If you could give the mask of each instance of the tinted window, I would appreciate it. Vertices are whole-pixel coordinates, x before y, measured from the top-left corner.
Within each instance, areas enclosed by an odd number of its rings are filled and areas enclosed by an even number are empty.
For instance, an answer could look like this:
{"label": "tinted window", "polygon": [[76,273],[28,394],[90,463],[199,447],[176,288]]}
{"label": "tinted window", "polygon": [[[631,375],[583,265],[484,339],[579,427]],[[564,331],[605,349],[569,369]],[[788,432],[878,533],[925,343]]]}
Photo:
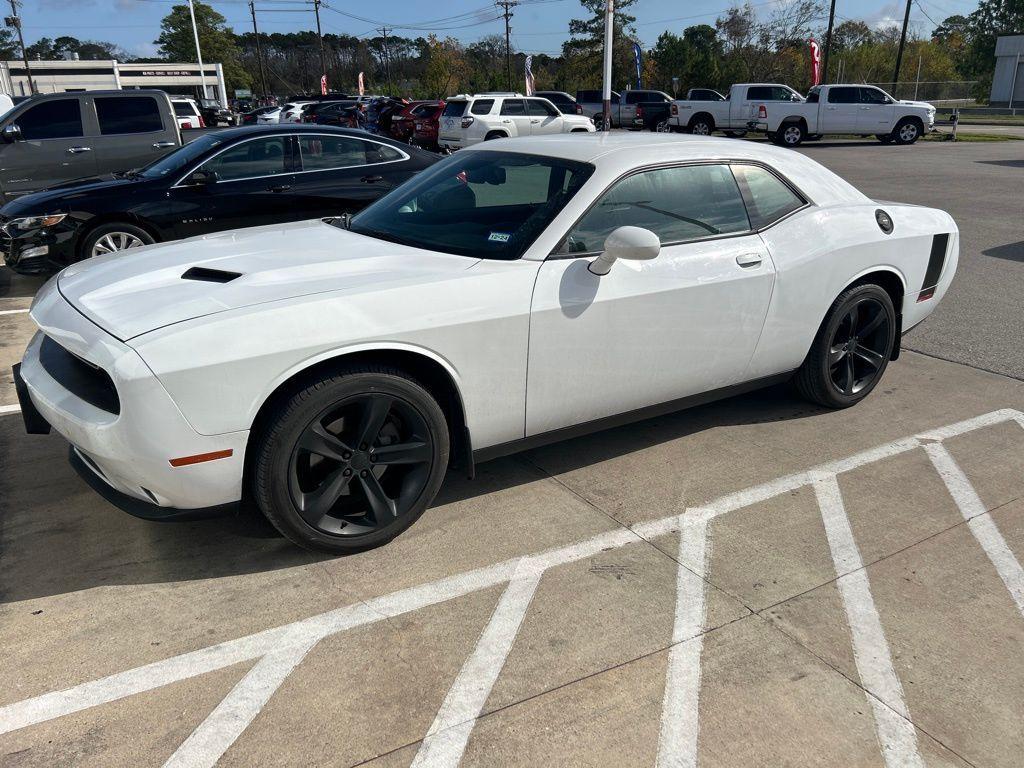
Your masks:
{"label": "tinted window", "polygon": [[494,99],[479,99],[474,102],[471,109],[471,112],[476,115],[485,115],[489,114],[494,104]]}
{"label": "tinted window", "polygon": [[42,103],[30,108],[17,118],[16,122],[21,129],[22,137],[27,140],[36,140],[77,137],[83,136],[80,102],[76,99],[62,99]]}
{"label": "tinted window", "polygon": [[772,101],[772,91],[771,87],[759,86],[747,88],[747,96],[748,100],[759,101]]}
{"label": "tinted window", "polygon": [[197,113],[196,109],[191,103],[185,102],[171,102],[176,115],[181,116],[195,116]]}
{"label": "tinted window", "polygon": [[528,99],[527,103],[530,116],[538,116],[542,117],[557,116],[560,114],[554,106],[540,99]]}
{"label": "tinted window", "polygon": [[446,103],[443,113],[443,117],[461,117],[465,112],[468,103],[464,101],[450,101]]}
{"label": "tinted window", "polygon": [[888,101],[885,93],[876,88],[860,88],[861,102],[867,104],[886,104]]}
{"label": "tinted window", "polygon": [[158,105],[154,98],[146,96],[138,97],[96,97],[95,103],[101,135],[141,133],[160,131],[163,127]]}
{"label": "tinted window", "polygon": [[319,135],[315,136],[300,136],[298,140],[299,144],[303,170],[323,170],[356,166],[402,159],[402,154],[392,147],[345,136],[334,136]]}
{"label": "tinted window", "polygon": [[851,104],[858,103],[859,99],[859,89],[854,87],[833,87],[828,90],[827,99],[829,103],[844,104]]}
{"label": "tinted window", "polygon": [[578,102],[598,102],[602,101],[602,95],[600,91],[586,90],[577,91],[576,97]]}
{"label": "tinted window", "polygon": [[504,116],[518,116],[525,115],[526,113],[524,101],[520,99],[505,99],[502,104],[500,114]]}
{"label": "tinted window", "polygon": [[202,170],[216,173],[219,180],[226,181],[285,173],[285,137],[277,136],[247,141],[230,148],[203,164]]}
{"label": "tinted window", "polygon": [[807,92],[806,103],[819,103],[820,90],[817,88],[814,88]]}
{"label": "tinted window", "polygon": [[777,101],[792,101],[794,98],[794,93],[785,87],[777,86],[772,89],[773,93],[773,99]]}
{"label": "tinted window", "polygon": [[594,170],[590,165],[561,159],[506,152],[475,151],[455,155],[432,166],[366,209],[352,220],[350,230],[370,236],[432,250],[474,257],[506,260],[519,258],[569,201]]}
{"label": "tinted window", "polygon": [[772,173],[758,166],[734,165],[733,170],[750,203],[748,212],[752,227],[756,229],[766,226],[804,205],[804,201],[787,185]]}
{"label": "tinted window", "polygon": [[602,250],[605,239],[615,229],[622,226],[639,226],[655,232],[664,244],[702,238],[715,235],[747,231],[750,225],[739,189],[727,165],[697,165],[653,170],[634,174],[617,183],[599,199],[574,228],[558,250],[562,253],[588,253]]}
{"label": "tinted window", "polygon": [[635,104],[645,100],[644,93],[640,92],[632,91],[628,91],[625,95],[625,104]]}
{"label": "tinted window", "polygon": [[571,105],[573,101],[567,94],[545,92],[536,94],[546,99],[557,105]]}
{"label": "tinted window", "polygon": [[165,155],[144,168],[139,174],[147,178],[159,178],[182,170],[205,154],[223,143],[223,139],[214,133],[204,135]]}

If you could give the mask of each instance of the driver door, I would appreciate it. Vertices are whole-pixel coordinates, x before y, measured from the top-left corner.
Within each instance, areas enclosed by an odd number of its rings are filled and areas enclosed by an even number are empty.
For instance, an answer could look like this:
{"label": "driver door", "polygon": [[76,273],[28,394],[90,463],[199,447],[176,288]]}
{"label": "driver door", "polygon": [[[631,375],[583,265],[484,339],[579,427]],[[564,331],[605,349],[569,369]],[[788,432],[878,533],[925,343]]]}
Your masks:
{"label": "driver door", "polygon": [[538,98],[527,98],[526,102],[531,124],[531,135],[540,135],[561,133],[563,129],[563,123],[561,113],[551,104],[547,100]]}
{"label": "driver door", "polygon": [[893,130],[895,108],[884,92],[879,89],[871,87],[860,87],[860,109],[858,117],[858,131],[870,134],[887,134]]}
{"label": "driver door", "polygon": [[[595,202],[539,270],[532,302],[528,373],[526,435],[530,436],[689,396],[741,382],[755,348],[770,300],[776,271],[761,237],[753,231],[736,181],[728,164],[703,164],[643,170],[617,182]],[[659,257],[647,262],[619,261],[601,278],[586,269],[613,230],[629,224],[654,231],[663,243]]]}

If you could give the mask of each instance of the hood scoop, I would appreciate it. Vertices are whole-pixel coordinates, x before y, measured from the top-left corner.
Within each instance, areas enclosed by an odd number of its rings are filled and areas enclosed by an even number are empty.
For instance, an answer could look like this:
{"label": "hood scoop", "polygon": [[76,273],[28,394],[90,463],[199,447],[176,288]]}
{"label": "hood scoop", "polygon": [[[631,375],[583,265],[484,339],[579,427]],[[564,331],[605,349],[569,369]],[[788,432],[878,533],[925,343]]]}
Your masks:
{"label": "hood scoop", "polygon": [[211,268],[201,267],[192,267],[182,274],[181,278],[185,280],[190,280],[217,283],[228,283],[242,276],[242,273]]}

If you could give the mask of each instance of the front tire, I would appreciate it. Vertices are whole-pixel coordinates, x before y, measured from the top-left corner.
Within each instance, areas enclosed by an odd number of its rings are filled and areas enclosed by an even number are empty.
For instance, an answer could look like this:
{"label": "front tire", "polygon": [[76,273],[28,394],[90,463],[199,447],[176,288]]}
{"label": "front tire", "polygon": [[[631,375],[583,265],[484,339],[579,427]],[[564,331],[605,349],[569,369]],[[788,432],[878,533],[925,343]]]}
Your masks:
{"label": "front tire", "polygon": [[83,240],[80,251],[82,258],[91,258],[152,244],[156,241],[151,234],[135,225],[121,222],[116,222],[102,225],[89,232]]}
{"label": "front tire", "polygon": [[920,138],[922,131],[921,125],[914,118],[905,118],[897,124],[892,135],[895,142],[900,145],[910,145],[916,142]]}
{"label": "front tire", "polygon": [[415,522],[437,494],[446,472],[450,447],[447,423],[439,404],[423,386],[402,371],[382,366],[359,366],[330,374],[311,382],[276,406],[255,439],[252,490],[262,513],[285,537],[305,548],[338,554],[356,552],[388,542]]}
{"label": "front tire", "polygon": [[895,340],[895,311],[889,294],[877,284],[866,284],[847,289],[836,299],[822,324],[807,356],[795,377],[796,389],[807,399],[829,408],[845,408],[857,404],[870,393],[881,378],[891,357]]}

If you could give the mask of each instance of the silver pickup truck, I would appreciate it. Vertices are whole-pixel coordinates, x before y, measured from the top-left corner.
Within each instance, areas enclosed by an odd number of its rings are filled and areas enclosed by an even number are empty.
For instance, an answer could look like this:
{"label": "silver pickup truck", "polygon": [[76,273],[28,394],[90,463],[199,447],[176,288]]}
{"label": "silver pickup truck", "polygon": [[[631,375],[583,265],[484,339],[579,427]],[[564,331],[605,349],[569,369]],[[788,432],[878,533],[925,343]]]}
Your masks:
{"label": "silver pickup truck", "polygon": [[162,91],[133,90],[129,91],[94,91],[47,94],[33,97],[15,106],[0,117],[0,204],[19,196],[75,179],[100,175],[142,167],[182,144],[182,136],[168,95]]}
{"label": "silver pickup truck", "polygon": [[674,100],[671,105],[671,113],[668,121],[670,130],[705,135],[720,130],[731,136],[741,136],[746,132],[749,122],[756,117],[756,111],[759,105],[772,102],[799,103],[803,101],[803,97],[789,86],[771,83],[742,83],[731,86],[728,96],[724,99],[698,100],[684,99]]}

